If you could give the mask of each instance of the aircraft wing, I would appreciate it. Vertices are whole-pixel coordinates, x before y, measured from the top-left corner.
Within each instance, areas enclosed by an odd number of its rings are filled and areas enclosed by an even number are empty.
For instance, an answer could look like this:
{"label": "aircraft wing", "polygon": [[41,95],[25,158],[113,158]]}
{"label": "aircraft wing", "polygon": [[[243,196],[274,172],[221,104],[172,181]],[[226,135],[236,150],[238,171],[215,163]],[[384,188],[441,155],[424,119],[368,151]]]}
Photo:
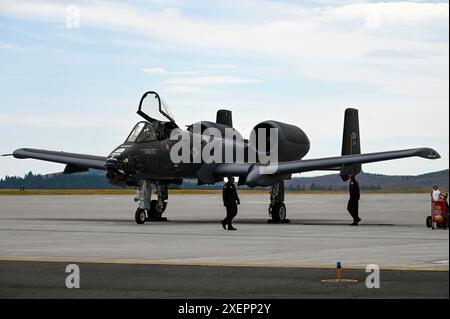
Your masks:
{"label": "aircraft wing", "polygon": [[89,168],[101,170],[105,170],[105,165],[107,157],[73,153],[69,153],[65,152],[23,148],[14,151],[12,155],[16,158],[21,159],[25,159],[29,158],[58,163],[67,164],[66,168],[64,172],[67,173],[79,172],[88,170]]}
{"label": "aircraft wing", "polygon": [[213,171],[215,176],[226,176],[231,175],[242,176],[246,176],[246,184],[250,186],[267,186],[278,180],[289,178],[291,174],[319,170],[338,169],[348,165],[369,163],[411,157],[420,157],[428,159],[437,159],[441,157],[435,150],[428,148],[416,148],[403,150],[351,155],[295,161],[277,163],[268,165],[239,163],[221,164],[215,167]]}

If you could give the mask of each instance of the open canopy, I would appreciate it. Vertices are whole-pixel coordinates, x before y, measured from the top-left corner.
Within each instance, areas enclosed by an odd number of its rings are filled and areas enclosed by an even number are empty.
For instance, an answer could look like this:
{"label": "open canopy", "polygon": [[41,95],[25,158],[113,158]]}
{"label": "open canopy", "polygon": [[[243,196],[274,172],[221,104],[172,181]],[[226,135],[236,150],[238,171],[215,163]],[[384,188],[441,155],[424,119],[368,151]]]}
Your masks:
{"label": "open canopy", "polygon": [[168,106],[160,97],[156,92],[152,91],[147,91],[142,97],[140,101],[139,106],[137,113],[145,119],[150,122],[158,121],[158,119],[150,116],[143,111],[144,107],[153,111],[155,109],[159,110],[159,113],[162,114],[165,119],[167,119],[175,125],[176,123],[172,114]]}

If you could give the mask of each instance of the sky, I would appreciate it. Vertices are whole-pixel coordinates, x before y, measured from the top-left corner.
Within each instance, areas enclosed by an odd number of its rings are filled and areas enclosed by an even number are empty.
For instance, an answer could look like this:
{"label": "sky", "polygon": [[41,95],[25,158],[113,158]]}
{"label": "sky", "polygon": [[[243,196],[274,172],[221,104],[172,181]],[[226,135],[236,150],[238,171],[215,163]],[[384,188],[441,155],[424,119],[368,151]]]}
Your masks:
{"label": "sky", "polygon": [[[232,109],[235,127],[246,137],[257,123],[270,119],[297,125],[305,131],[311,142],[311,149],[305,159],[340,155],[344,110],[348,107],[359,108],[362,153],[427,146],[435,148],[442,156],[442,160],[432,161],[415,158],[363,165],[365,172],[396,175],[415,175],[449,168],[449,1],[286,1],[244,0],[215,1],[203,0],[63,1],[20,1],[0,0],[0,154],[12,153],[17,148],[28,147],[107,156],[113,148],[122,143],[140,117],[135,113],[141,95],[148,90],[157,91],[166,101],[180,126],[203,120],[214,121],[217,108]],[[17,160],[10,157],[0,157],[0,177],[25,174],[30,171],[41,174],[62,171],[63,165],[32,160]],[[306,175],[318,175],[326,172],[313,172]]]}

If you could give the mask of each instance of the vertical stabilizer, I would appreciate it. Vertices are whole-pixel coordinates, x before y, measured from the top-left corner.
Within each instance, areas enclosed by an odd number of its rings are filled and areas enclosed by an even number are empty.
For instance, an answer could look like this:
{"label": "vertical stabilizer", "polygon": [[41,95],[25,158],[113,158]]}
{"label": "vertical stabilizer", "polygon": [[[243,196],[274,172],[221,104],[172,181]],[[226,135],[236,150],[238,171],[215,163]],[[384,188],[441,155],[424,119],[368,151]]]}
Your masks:
{"label": "vertical stabilizer", "polygon": [[[348,155],[361,154],[359,122],[358,109],[349,108],[345,110],[344,126],[342,146],[342,156]],[[342,165],[340,173],[341,177],[344,181],[348,180],[348,175],[350,174],[355,175],[359,174],[362,170],[361,164],[356,164],[352,165]]]}

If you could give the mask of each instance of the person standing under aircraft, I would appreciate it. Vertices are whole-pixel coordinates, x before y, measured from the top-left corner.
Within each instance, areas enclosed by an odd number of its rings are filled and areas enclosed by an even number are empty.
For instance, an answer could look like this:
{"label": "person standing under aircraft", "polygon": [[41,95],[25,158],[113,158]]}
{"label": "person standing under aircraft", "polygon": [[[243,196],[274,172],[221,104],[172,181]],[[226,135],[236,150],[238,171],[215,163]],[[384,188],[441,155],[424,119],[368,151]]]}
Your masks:
{"label": "person standing under aircraft", "polygon": [[359,218],[359,209],[360,191],[359,184],[355,177],[354,176],[350,174],[349,177],[350,181],[349,186],[349,191],[350,197],[348,203],[347,209],[353,219],[353,223],[349,225],[353,226],[357,226],[361,220],[361,218]]}
{"label": "person standing under aircraft", "polygon": [[240,200],[237,194],[236,188],[234,184],[234,176],[229,176],[223,188],[223,201],[226,208],[226,212],[227,214],[225,219],[220,222],[225,230],[227,225],[229,230],[237,230],[232,225],[233,218],[237,215],[238,209],[237,205],[240,205]]}

